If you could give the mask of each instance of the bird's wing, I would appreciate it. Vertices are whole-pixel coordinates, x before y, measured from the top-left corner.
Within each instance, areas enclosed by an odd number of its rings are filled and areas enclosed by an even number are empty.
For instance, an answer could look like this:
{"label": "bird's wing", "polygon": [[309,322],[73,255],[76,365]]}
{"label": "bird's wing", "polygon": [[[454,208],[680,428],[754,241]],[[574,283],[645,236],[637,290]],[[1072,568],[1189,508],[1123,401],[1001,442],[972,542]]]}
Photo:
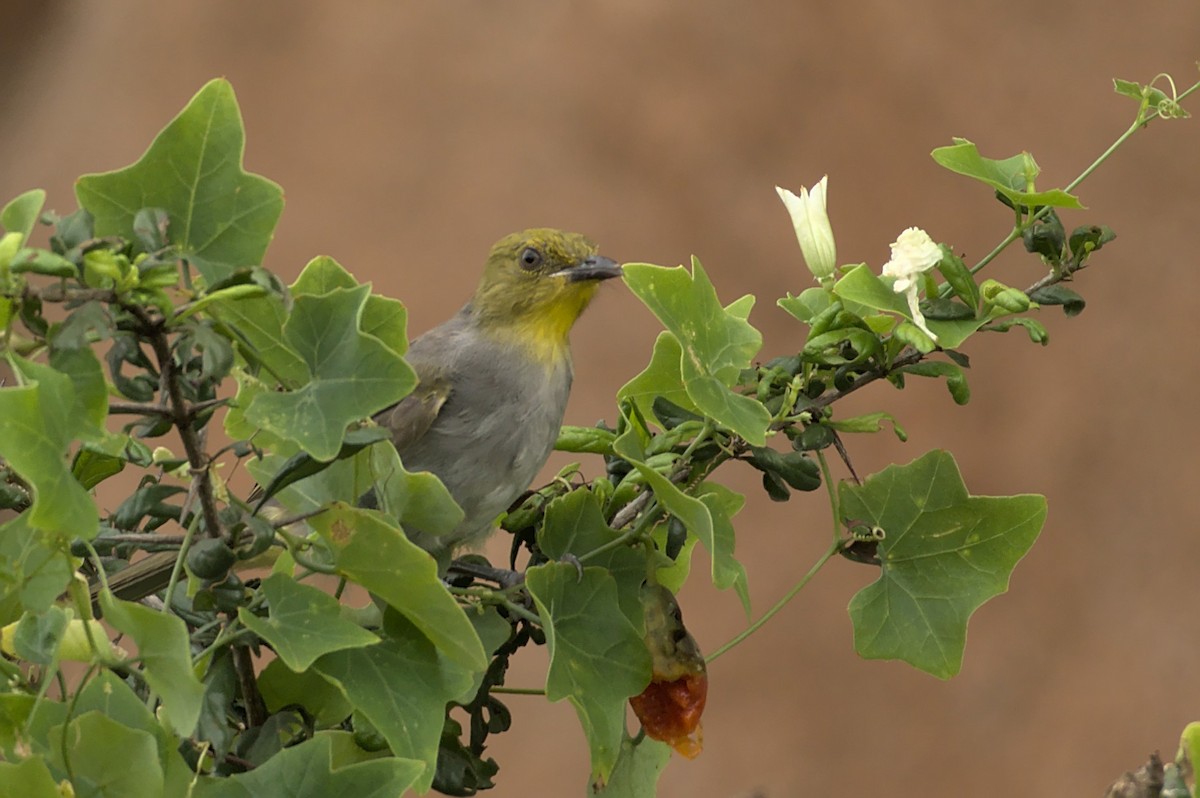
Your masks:
{"label": "bird's wing", "polygon": [[374,420],[391,431],[394,444],[398,452],[403,455],[405,449],[418,440],[427,432],[451,395],[453,382],[456,325],[452,322],[430,331],[415,340],[405,357],[416,373],[419,383],[415,390],[395,405],[376,414]]}

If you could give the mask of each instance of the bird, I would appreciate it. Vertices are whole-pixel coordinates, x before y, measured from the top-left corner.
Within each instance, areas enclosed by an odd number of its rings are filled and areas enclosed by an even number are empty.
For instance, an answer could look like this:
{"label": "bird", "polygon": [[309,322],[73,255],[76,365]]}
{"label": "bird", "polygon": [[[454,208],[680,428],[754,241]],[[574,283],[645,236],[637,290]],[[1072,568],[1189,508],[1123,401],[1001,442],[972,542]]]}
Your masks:
{"label": "bird", "polygon": [[[454,552],[481,542],[492,530],[498,517],[525,491],[549,457],[561,427],[573,377],[569,333],[603,281],[622,275],[618,262],[598,254],[598,247],[584,235],[548,228],[532,228],[504,236],[491,249],[475,293],[453,317],[412,340],[405,357],[418,377],[415,389],[396,404],[373,415],[374,422],[388,429],[407,472],[430,472],[440,479],[465,515],[449,534],[435,535],[405,525],[408,538],[432,555],[444,573]],[[164,588],[178,553],[164,552],[149,555],[108,579],[115,596],[134,600]],[[359,498],[359,506],[378,509],[373,490]]]}
{"label": "bird", "polygon": [[474,295],[454,316],[413,340],[405,356],[417,375],[417,387],[397,404],[374,415],[375,422],[389,429],[405,470],[437,475],[464,513],[462,521],[449,533],[434,536],[418,529],[405,528],[409,538],[444,564],[454,551],[479,544],[494,528],[496,519],[526,490],[552,452],[563,419],[574,374],[568,333],[590,303],[601,282],[622,275],[620,264],[599,254],[597,246],[583,235],[550,228],[533,228],[505,235],[491,249]]}

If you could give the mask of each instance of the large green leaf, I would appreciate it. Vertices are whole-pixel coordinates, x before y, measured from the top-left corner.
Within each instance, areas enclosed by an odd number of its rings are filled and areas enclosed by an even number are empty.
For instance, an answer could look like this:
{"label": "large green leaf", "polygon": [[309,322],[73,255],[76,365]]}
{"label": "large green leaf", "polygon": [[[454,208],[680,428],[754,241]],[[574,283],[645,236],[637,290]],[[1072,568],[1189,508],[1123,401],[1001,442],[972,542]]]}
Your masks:
{"label": "large green leaf", "polygon": [[[157,746],[153,735],[145,731],[129,728],[95,710],[72,719],[65,727],[57,727],[50,732],[49,760],[64,777],[69,772],[77,795],[159,798],[164,795],[164,774],[159,760]],[[69,752],[69,765],[62,758]]]}
{"label": "large green leaf", "polygon": [[352,289],[339,288],[322,295],[302,295],[296,298],[293,310],[283,327],[283,339],[287,346],[301,356],[308,368],[312,380],[295,391],[259,393],[245,411],[247,420],[297,444],[318,460],[330,460],[337,454],[347,425],[390,406],[410,392],[416,383],[415,374],[394,349],[360,330],[360,321],[370,288],[365,285]]}
{"label": "large green leaf", "polygon": [[310,740],[284,749],[253,770],[224,778],[201,777],[192,796],[196,798],[262,798],[266,796],[286,796],[290,798],[329,798],[333,796],[352,796],[356,798],[394,798],[402,794],[414,784],[421,767],[420,763],[390,757],[361,762],[339,763],[334,750],[335,737],[328,733],[319,733]]}
{"label": "large green leaf", "polygon": [[688,395],[683,383],[681,368],[682,349],[677,338],[671,332],[663,331],[657,336],[650,362],[645,369],[622,387],[617,394],[618,401],[631,400],[646,418],[653,417],[653,401],[660,396],[685,409],[693,411],[699,410]]}
{"label": "large green leaf", "polygon": [[1041,169],[1028,151],[1000,160],[986,158],[979,153],[975,144],[963,138],[955,138],[953,145],[936,148],[931,154],[936,162],[949,170],[980,181],[990,186],[1016,204],[1032,207],[1046,205],[1059,207],[1082,208],[1078,198],[1059,188],[1041,192],[1033,189],[1034,182]]}
{"label": "large green leaf", "polygon": [[867,478],[860,487],[844,482],[838,487],[843,517],[881,528],[885,536],[877,547],[882,569],[878,580],[857,593],[849,605],[857,652],[865,658],[896,658],[943,679],[960,671],[969,617],[983,602],[1007,590],[1011,571],[1036,540],[1046,517],[1046,503],[1043,496],[982,497],[969,495],[951,454],[937,449],[904,466],[891,466]]}
{"label": "large green leaf", "polygon": [[591,794],[596,798],[656,798],[658,780],[670,760],[671,749],[667,744],[645,737],[636,742],[627,737],[622,742],[619,758],[606,785],[593,785],[598,788]]}
{"label": "large green leaf", "polygon": [[339,688],[324,678],[314,669],[298,672],[291,671],[280,659],[270,661],[259,675],[258,685],[268,710],[275,713],[291,705],[302,706],[312,718],[317,728],[325,728],[339,724],[350,715],[353,707]]}
{"label": "large green leaf", "polygon": [[691,534],[695,536],[709,553],[711,561],[711,574],[714,585],[721,589],[733,587],[747,610],[749,606],[748,588],[744,566],[733,557],[734,545],[733,529],[730,519],[744,501],[743,497],[731,491],[706,488],[707,498],[688,495],[670,480],[647,465],[635,431],[631,429],[615,441],[614,449],[618,455],[630,462],[644,478],[665,510],[679,519]]}
{"label": "large green leaf", "polygon": [[681,346],[680,373],[688,396],[702,412],[756,445],[763,445],[771,415],[759,402],[731,390],[743,368],[750,366],[762,343],[762,336],[745,318],[749,308],[744,297],[728,309],[722,306],[711,283],[698,260],[693,257],[691,274],[682,266],[669,269],[642,263],[626,264],[623,268],[625,282],[670,331]]}
{"label": "large green leaf", "polygon": [[620,606],[635,628],[641,629],[643,625],[641,594],[641,586],[647,575],[647,556],[641,549],[635,550],[627,546],[618,546],[593,557],[589,554],[618,539],[619,534],[606,525],[598,497],[586,490],[574,490],[552,501],[546,508],[543,524],[538,532],[538,544],[544,555],[556,561],[568,556],[574,556],[589,565],[602,567],[612,575],[617,589]]}
{"label": "large green leaf", "polygon": [[322,657],[314,665],[315,670],[339,687],[353,706],[380,731],[395,756],[424,763],[424,767],[414,786],[420,792],[427,790],[434,776],[439,742],[444,724],[447,703],[453,701],[466,702],[474,688],[476,671],[466,668],[444,656],[418,628],[402,617],[389,613],[385,617],[385,640],[373,646],[333,652]]}
{"label": "large green leaf", "polygon": [[0,456],[31,484],[35,501],[27,514],[29,527],[47,532],[62,540],[94,537],[98,529],[98,512],[90,496],[74,478],[66,454],[76,439],[93,437],[95,429],[86,416],[80,414],[74,386],[69,376],[42,364],[18,360],[17,365],[26,384],[0,390]]}
{"label": "large green leaf", "polygon": [[193,774],[180,754],[178,737],[162,726],[146,706],[144,700],[138,697],[126,683],[112,671],[106,669],[101,671],[80,690],[73,709],[74,714],[79,715],[91,711],[96,711],[127,728],[149,733],[156,741],[159,763],[164,775],[164,795],[181,794]]}
{"label": "large green leaf", "polygon": [[99,602],[105,621],[132,639],[137,647],[137,655],[143,666],[142,674],[150,688],[158,694],[162,701],[161,713],[168,726],[181,737],[189,737],[195,728],[199,716],[204,689],[193,671],[188,631],[182,620],[174,615],[157,612],[136,603],[116,599],[106,590],[99,595]]}
{"label": "large green leaf", "polygon": [[267,641],[286,665],[294,671],[305,671],[317,658],[330,651],[366,646],[378,641],[378,637],[354,623],[341,617],[339,602],[330,595],[316,588],[299,583],[286,574],[273,574],[262,581],[261,589],[269,608],[269,617],[262,618],[240,607],[237,615],[244,625]]}
{"label": "large green leaf", "polygon": [[232,87],[224,78],[207,83],[155,139],[141,159],[122,170],[82,176],[75,185],[79,204],[94,216],[96,236],[118,235],[134,241],[133,223],[136,213],[143,208],[161,208],[167,212],[170,222],[168,237],[212,285],[240,267],[260,264],[284,205],[282,190],[276,183],[243,170],[244,128]]}
{"label": "large green leaf", "polygon": [[554,702],[566,698],[574,706],[589,743],[593,780],[606,781],[615,766],[625,732],[626,701],[646,688],[651,676],[650,656],[640,633],[621,610],[616,582],[605,569],[593,566],[583,568],[582,576],[573,563],[552,563],[528,568],[525,580],[542,620],[550,662],[546,685],[546,697]]}
{"label": "large green leaf", "polygon": [[371,591],[407,618],[450,660],[470,671],[481,671],[486,667],[487,658],[478,636],[463,610],[438,577],[436,563],[430,555],[410,541],[392,519],[379,512],[351,507],[339,503],[311,520],[312,525],[327,539],[335,550],[336,568],[340,574]]}
{"label": "large green leaf", "polygon": [[15,763],[9,762],[0,762],[0,795],[20,796],[24,798],[62,798],[63,794],[59,792],[57,785],[42,756],[31,756]]}
{"label": "large green leaf", "polygon": [[6,523],[0,525],[0,585],[4,586],[0,594],[0,625],[7,624],[20,616],[23,609],[36,613],[46,610],[67,587],[73,572],[69,554],[65,549],[65,541],[61,546],[49,544],[40,533],[30,528],[27,513],[22,513]]}

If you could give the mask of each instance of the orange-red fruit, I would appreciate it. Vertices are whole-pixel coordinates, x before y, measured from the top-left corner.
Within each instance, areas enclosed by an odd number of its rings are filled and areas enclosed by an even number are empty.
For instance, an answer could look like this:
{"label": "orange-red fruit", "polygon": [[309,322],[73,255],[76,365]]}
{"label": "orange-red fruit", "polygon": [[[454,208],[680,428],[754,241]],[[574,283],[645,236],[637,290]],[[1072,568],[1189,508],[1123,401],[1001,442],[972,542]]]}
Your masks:
{"label": "orange-red fruit", "polygon": [[688,674],[673,681],[652,681],[641,694],[629,700],[648,737],[670,744],[677,752],[689,759],[698,755],[702,748],[702,736],[701,717],[705,706],[708,683],[706,673]]}

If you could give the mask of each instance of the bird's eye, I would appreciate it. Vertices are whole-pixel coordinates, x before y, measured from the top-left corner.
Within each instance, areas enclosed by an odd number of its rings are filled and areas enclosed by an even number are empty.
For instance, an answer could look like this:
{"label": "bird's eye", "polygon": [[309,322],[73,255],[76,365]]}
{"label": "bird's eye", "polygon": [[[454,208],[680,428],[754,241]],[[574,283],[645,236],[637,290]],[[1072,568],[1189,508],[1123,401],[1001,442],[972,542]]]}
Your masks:
{"label": "bird's eye", "polygon": [[526,247],[520,255],[520,262],[523,268],[530,270],[537,268],[542,263],[543,257],[539,251],[531,247]]}

